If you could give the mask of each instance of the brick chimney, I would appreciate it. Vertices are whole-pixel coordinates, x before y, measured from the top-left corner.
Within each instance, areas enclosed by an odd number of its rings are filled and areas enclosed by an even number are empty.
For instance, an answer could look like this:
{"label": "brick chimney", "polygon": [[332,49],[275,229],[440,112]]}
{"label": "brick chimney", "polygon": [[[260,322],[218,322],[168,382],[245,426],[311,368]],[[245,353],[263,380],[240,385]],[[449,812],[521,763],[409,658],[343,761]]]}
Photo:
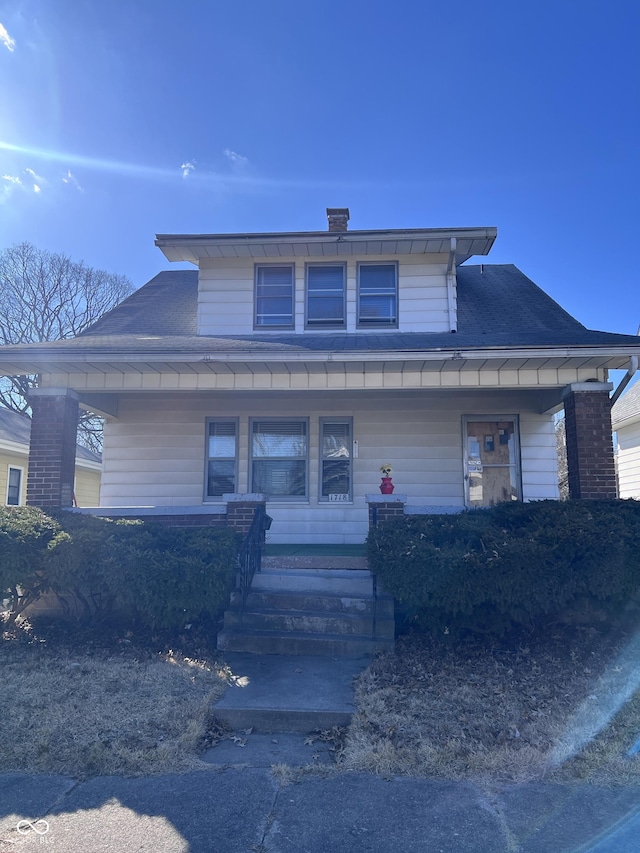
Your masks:
{"label": "brick chimney", "polygon": [[329,232],[346,232],[348,228],[348,223],[350,216],[348,208],[327,208],[326,210],[328,221],[328,228]]}

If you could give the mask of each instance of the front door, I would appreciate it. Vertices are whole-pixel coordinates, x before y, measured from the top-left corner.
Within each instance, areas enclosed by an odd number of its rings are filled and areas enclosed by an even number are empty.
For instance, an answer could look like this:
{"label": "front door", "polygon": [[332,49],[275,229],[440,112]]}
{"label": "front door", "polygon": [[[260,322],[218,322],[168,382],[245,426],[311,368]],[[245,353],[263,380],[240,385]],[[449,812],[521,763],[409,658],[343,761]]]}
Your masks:
{"label": "front door", "polygon": [[521,492],[519,462],[518,421],[516,416],[491,420],[470,416],[464,418],[465,462],[465,499],[468,507],[492,506],[499,502],[521,499]]}

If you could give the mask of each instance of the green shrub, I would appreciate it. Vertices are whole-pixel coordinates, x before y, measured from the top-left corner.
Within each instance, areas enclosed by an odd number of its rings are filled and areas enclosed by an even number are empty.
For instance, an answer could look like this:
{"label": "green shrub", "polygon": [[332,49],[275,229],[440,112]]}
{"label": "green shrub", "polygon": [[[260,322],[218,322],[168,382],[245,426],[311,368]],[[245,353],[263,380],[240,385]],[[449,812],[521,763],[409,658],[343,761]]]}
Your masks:
{"label": "green shrub", "polygon": [[[0,591],[6,590],[12,605],[9,617],[13,619],[45,591],[55,592],[70,614],[85,621],[98,621],[115,613],[128,615],[140,623],[155,628],[173,628],[207,614],[214,615],[225,605],[235,575],[238,547],[238,535],[228,528],[183,529],[136,521],[117,521],[62,511],[52,517],[34,508],[14,508],[0,514]],[[69,601],[80,607],[71,609]]]}
{"label": "green shrub", "polygon": [[467,511],[458,515],[410,516],[385,524],[371,531],[368,540],[369,566],[415,622],[437,630],[457,632],[468,629],[500,634],[515,624],[526,625],[565,612],[568,608],[587,605],[610,611],[620,608],[640,586],[640,501],[578,501],[559,502],[505,503],[489,509]]}
{"label": "green shrub", "polygon": [[32,507],[0,507],[0,599],[6,602],[9,614],[9,621],[13,622],[19,614],[49,588],[49,584],[44,565],[49,544],[59,532],[59,524],[40,510]]}

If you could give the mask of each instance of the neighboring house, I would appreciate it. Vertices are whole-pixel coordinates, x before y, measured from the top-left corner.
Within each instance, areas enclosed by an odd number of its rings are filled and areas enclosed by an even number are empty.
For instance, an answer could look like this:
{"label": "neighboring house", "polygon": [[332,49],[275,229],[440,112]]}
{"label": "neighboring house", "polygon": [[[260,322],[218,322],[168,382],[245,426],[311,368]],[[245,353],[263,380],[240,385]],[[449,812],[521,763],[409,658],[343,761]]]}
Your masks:
{"label": "neighboring house", "polygon": [[619,498],[633,498],[640,499],[640,381],[636,380],[632,386],[617,400],[612,409],[612,425],[617,437],[617,451],[616,455],[619,491]]}
{"label": "neighboring house", "polygon": [[[29,455],[31,420],[27,415],[19,414],[0,406],[0,495],[5,505],[13,506],[24,505],[26,501],[26,485]],[[75,472],[75,499],[78,506],[85,507],[97,506],[99,500],[100,480],[102,467],[100,457],[79,445],[76,449]]]}
{"label": "neighboring house", "polygon": [[[409,512],[453,511],[508,500],[537,500],[559,496],[553,414],[565,406],[570,491],[573,497],[616,497],[607,370],[624,368],[640,351],[636,336],[586,330],[513,265],[466,265],[472,256],[487,256],[497,235],[495,228],[347,230],[348,210],[329,209],[329,230],[309,232],[157,236],[156,242],[168,260],[194,263],[198,270],[162,272],[80,336],[72,340],[0,348],[0,369],[7,374],[40,373],[40,387],[33,395],[31,502],[43,505],[69,504],[69,436],[80,404],[106,416],[101,504],[103,508],[144,507],[155,513],[218,514],[239,495],[266,495],[272,543],[362,543],[379,493],[381,464],[392,465],[395,495]],[[66,449],[47,450],[53,434]],[[42,465],[48,466],[48,485],[43,487]]]}

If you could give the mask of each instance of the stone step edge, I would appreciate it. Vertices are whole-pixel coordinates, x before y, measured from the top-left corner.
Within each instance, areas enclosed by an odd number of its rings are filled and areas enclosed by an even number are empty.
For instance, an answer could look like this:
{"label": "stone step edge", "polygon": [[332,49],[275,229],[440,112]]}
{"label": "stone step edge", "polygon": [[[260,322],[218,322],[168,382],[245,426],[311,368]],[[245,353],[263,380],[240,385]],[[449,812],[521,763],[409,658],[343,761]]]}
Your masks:
{"label": "stone step edge", "polygon": [[351,640],[358,641],[385,641],[390,638],[374,636],[371,632],[350,635],[323,633],[311,633],[303,631],[273,631],[256,629],[243,625],[224,627],[218,633],[218,639],[221,635],[232,636],[248,636],[269,639],[275,638],[280,639],[302,640],[347,642]]}
{"label": "stone step edge", "polygon": [[303,733],[307,734],[320,730],[330,729],[334,726],[341,726],[346,727],[351,723],[352,713],[343,711],[332,711],[328,709],[317,710],[277,708],[252,708],[232,707],[218,708],[212,704],[211,709],[214,716],[228,724],[232,729],[239,730],[253,727],[256,732],[284,733],[289,732]]}

